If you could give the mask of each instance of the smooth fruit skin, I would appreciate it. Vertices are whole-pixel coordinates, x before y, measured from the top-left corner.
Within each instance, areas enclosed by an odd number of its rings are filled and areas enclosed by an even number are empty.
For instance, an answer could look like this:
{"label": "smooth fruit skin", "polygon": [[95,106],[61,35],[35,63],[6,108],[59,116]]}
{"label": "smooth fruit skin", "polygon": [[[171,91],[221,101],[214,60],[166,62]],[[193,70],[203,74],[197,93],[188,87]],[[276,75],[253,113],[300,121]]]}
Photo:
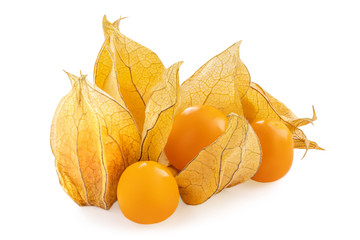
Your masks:
{"label": "smooth fruit skin", "polygon": [[179,170],[182,170],[191,160],[195,158],[200,151],[212,143],[221,135],[225,132],[226,126],[228,121],[225,115],[217,109],[213,107],[204,105],[193,106],[186,109],[175,116],[171,132],[164,150],[169,161],[173,166]]}
{"label": "smooth fruit skin", "polygon": [[178,186],[175,179],[169,170],[165,166],[153,161],[141,161],[133,164],[126,168],[120,178],[117,190],[118,203],[121,210],[127,218],[137,223],[144,224],[151,224],[160,222],[166,219],[174,213],[178,205],[179,199],[179,193]]}
{"label": "smooth fruit skin", "polygon": [[251,123],[251,125],[258,137],[261,145],[262,153],[262,160],[259,168],[256,174],[251,178],[254,180],[260,182],[272,182],[277,180],[283,177],[288,172],[291,167],[293,160],[293,150],[294,148],[292,135],[288,128],[280,121],[266,120]]}

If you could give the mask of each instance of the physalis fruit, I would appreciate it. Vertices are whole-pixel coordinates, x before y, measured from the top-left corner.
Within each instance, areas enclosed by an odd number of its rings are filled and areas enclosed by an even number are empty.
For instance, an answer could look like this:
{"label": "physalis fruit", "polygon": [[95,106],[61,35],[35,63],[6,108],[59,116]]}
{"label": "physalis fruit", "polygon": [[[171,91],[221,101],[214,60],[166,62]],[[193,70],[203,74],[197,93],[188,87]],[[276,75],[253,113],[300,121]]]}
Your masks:
{"label": "physalis fruit", "polygon": [[166,219],[174,213],[178,205],[179,199],[179,190],[175,179],[169,170],[165,166],[153,161],[139,161],[126,168],[120,178],[117,190],[118,203],[121,210],[127,218],[137,223],[146,224],[151,224],[160,222]]}
{"label": "physalis fruit", "polygon": [[292,135],[288,128],[282,122],[273,120],[264,120],[251,123],[252,128],[253,128],[259,139],[262,151],[262,160],[259,168],[256,174],[251,178],[254,180],[260,182],[272,182],[277,180],[281,178],[288,172],[291,167],[293,160],[293,153],[294,147]]}
{"label": "physalis fruit", "polygon": [[214,107],[203,105],[198,105],[196,106],[190,107],[179,113],[175,116],[171,132],[164,150],[169,161],[173,166],[179,170],[182,170],[201,150],[209,145],[217,139],[221,135],[224,133],[228,119],[223,113]]}

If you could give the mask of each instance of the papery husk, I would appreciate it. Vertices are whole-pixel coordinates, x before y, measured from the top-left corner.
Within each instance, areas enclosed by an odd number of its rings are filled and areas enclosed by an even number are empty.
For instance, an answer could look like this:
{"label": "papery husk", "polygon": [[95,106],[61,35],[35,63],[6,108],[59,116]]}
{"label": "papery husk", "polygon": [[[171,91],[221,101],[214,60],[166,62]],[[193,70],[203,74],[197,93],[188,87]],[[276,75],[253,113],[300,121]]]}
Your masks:
{"label": "papery husk", "polygon": [[94,80],[97,86],[106,92],[115,99],[120,102],[124,102],[132,114],[137,124],[140,133],[142,133],[145,120],[145,109],[152,93],[154,87],[161,83],[161,76],[165,68],[161,61],[156,54],[149,49],[143,46],[127,37],[119,31],[119,26],[121,18],[112,23],[107,20],[106,16],[103,17],[103,27],[105,39],[104,43],[98,55],[94,69]]}
{"label": "papery husk", "polygon": [[261,148],[257,136],[245,118],[234,114],[230,114],[227,128],[224,134],[219,137],[216,141],[209,146],[203,149],[176,177],[182,199],[186,204],[195,205],[203,203],[215,194],[221,192],[224,188],[234,186],[250,179],[256,172],[259,167],[261,160]]}
{"label": "papery husk", "polygon": [[208,105],[216,108],[223,112],[229,119],[225,133],[219,137],[216,141],[201,151],[176,177],[182,199],[185,203],[193,205],[200,204],[204,202],[215,194],[221,192],[224,188],[234,186],[248,180],[256,173],[261,161],[261,150],[259,141],[257,136],[244,116],[241,99],[246,93],[250,84],[250,76],[245,65],[240,61],[239,50],[240,42],[238,42],[233,45],[207,62],[180,86],[180,92],[181,101],[177,111],[179,112],[191,106],[198,105]]}
{"label": "papery husk", "polygon": [[175,109],[178,103],[179,87],[179,69],[181,61],[166,69],[156,54],[149,49],[132,40],[124,35],[119,31],[119,26],[121,18],[111,24],[104,15],[103,25],[105,41],[100,51],[95,64],[94,76],[94,80],[97,86],[102,89],[117,100],[117,101],[126,105],[134,118],[139,130],[142,140],[140,151],[140,160],[145,160],[158,161],[160,155],[166,143],[168,135],[170,134]]}
{"label": "papery husk", "polygon": [[139,157],[140,136],[134,121],[131,115],[127,109],[105,93],[88,83],[85,76],[77,77],[68,73],[72,85],[72,89],[60,102],[57,108],[52,122],[51,131],[51,145],[52,151],[55,157],[55,163],[60,183],[67,194],[80,206],[96,206],[105,209],[109,209],[116,200],[116,189],[119,178],[124,169],[129,165],[137,161]]}
{"label": "papery husk", "polygon": [[250,80],[250,75],[246,67],[241,60],[239,54],[240,41],[234,44],[227,49],[211,59],[201,67],[188,79],[181,85],[180,89],[181,103],[176,111],[179,112],[191,106],[200,105],[208,105],[216,108],[221,111],[226,115],[231,113],[235,113],[241,116],[243,115],[241,100],[249,88]]}
{"label": "papery husk", "polygon": [[290,131],[293,135],[294,143],[294,148],[307,149],[314,149],[323,150],[323,148],[319,147],[317,143],[312,141],[308,140],[306,136],[300,127],[314,122],[317,118],[314,107],[313,108],[313,118],[299,118],[287,107],[281,102],[264,90],[257,83],[251,82],[250,86],[246,94],[242,99],[242,103],[244,115],[248,120],[250,122],[254,122],[266,119],[281,121],[288,127]]}

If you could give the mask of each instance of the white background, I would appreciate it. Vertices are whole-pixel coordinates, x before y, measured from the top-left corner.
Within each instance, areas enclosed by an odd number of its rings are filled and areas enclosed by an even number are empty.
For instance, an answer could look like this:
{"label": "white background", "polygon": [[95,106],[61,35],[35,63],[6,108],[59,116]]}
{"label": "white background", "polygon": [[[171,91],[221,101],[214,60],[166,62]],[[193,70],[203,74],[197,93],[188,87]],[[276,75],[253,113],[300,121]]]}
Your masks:
{"label": "white background", "polygon": [[[2,1],[0,5],[0,79],[1,83],[0,104],[1,148],[0,183],[0,216],[1,222],[0,239],[189,239],[193,238],[248,239],[359,239],[360,191],[359,123],[360,37],[359,33],[360,13],[356,1],[247,1],[129,1],[48,1]],[[181,202],[176,211],[167,221],[153,225],[139,225],[125,219],[116,203],[109,211],[91,207],[78,207],[65,193],[58,182],[49,142],[51,120],[58,102],[70,89],[70,83],[62,69],[78,75],[80,70],[92,79],[93,65],[103,41],[102,18],[105,13],[111,22],[122,16],[130,17],[119,24],[124,34],[156,52],[166,67],[180,60],[184,61],[179,74],[182,82],[209,59],[239,40],[244,40],[241,46],[241,58],[247,66],[254,82],[258,83],[293,110],[299,117],[311,117],[311,105],[316,107],[318,118],[314,125],[303,128],[309,138],[318,142],[327,151],[309,151],[305,159],[301,160],[304,151],[296,150],[292,169],[282,180],[269,184],[263,184],[250,181],[227,190],[198,206],[189,206]]]}

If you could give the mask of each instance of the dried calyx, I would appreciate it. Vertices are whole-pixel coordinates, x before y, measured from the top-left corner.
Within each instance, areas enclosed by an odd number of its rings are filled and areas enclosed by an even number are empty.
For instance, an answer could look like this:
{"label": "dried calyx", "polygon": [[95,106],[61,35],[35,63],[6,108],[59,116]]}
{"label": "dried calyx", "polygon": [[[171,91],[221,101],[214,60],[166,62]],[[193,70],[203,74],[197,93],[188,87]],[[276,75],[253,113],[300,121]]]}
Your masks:
{"label": "dried calyx", "polygon": [[314,142],[307,139],[300,127],[316,120],[315,111],[312,118],[297,118],[286,106],[250,80],[250,75],[246,67],[240,59],[239,49],[241,42],[236,43],[207,62],[179,87],[179,69],[181,62],[165,68],[158,56],[149,49],[128,38],[119,31],[120,19],[111,24],[104,16],[103,25],[105,40],[95,64],[94,75],[95,86],[91,85],[82,74],[79,78],[68,73],[73,88],[60,102],[53,120],[51,132],[51,145],[60,182],[64,189],[74,201],[80,205],[92,205],[107,209],[116,201],[116,188],[120,175],[125,168],[134,162],[144,160],[158,161],[166,165],[167,161],[163,150],[171,130],[174,115],[188,107],[196,105],[210,105],[222,111],[229,119],[226,131],[214,143],[203,149],[179,174],[174,170],[182,199],[186,204],[200,204],[224,189],[246,181],[256,173],[261,161],[261,149],[258,139],[248,122],[264,118],[282,121],[293,134],[295,148],[322,149]]}

